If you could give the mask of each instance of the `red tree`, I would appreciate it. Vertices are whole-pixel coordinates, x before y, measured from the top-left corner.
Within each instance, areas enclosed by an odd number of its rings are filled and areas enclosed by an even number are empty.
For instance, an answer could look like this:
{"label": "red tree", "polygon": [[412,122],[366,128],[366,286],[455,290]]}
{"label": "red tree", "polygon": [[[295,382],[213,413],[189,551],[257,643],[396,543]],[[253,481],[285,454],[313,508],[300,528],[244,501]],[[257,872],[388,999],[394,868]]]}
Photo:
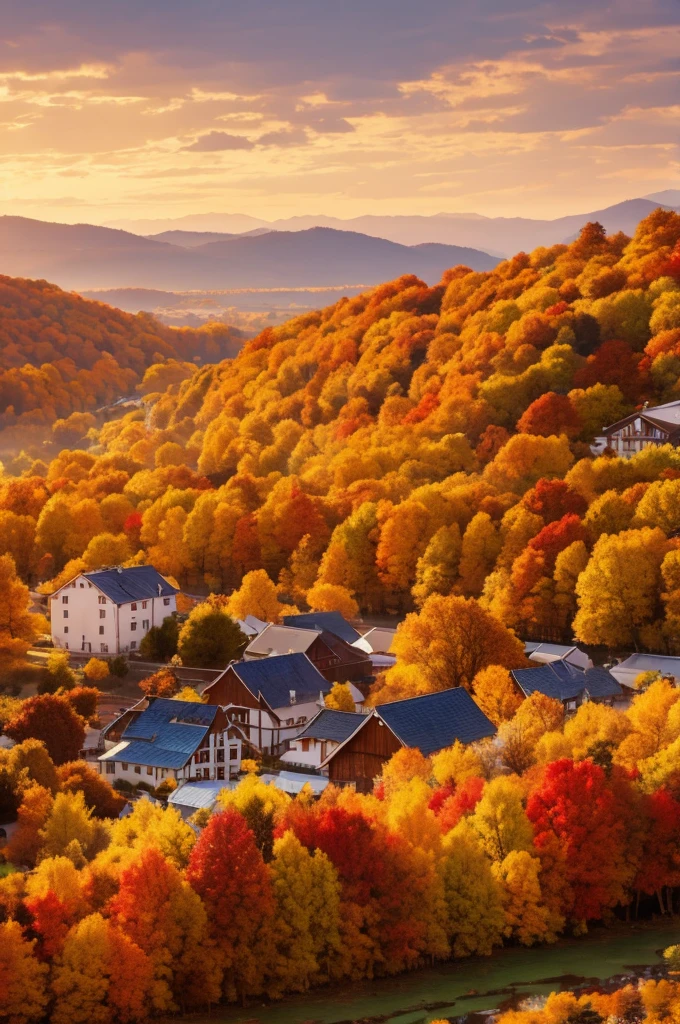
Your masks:
{"label": "red tree", "polygon": [[230,809],[212,816],[193,849],[186,875],[188,881],[201,898],[208,914],[213,939],[221,955],[222,964],[226,972],[225,983],[227,994],[245,996],[260,989],[264,967],[259,958],[264,955],[263,942],[274,911],[274,902],[269,873],[251,832],[240,812]]}
{"label": "red tree", "polygon": [[[567,758],[547,765],[537,787],[530,796],[527,805],[527,814],[533,824],[537,851],[550,850],[556,840],[563,856],[552,861],[570,887],[565,908],[569,917],[576,921],[598,920],[608,908],[613,907],[623,899],[626,873],[625,824],[617,814],[618,799],[610,787],[603,769],[589,760],[575,763]],[[549,888],[557,888],[557,884],[549,883]]]}
{"label": "red tree", "polygon": [[439,822],[442,833],[446,833],[456,826],[464,815],[473,811],[482,796],[485,784],[483,779],[476,777],[470,777],[462,782],[457,788],[454,794],[449,797],[443,804],[439,816]]}
{"label": "red tree", "polygon": [[542,517],[546,524],[562,519],[566,515],[573,514],[580,517],[584,515],[588,507],[586,500],[563,480],[541,478],[531,490],[526,493],[523,499],[523,503],[529,511]]}
{"label": "red tree", "polygon": [[665,912],[663,893],[665,887],[674,888],[680,885],[680,803],[666,788],[662,788],[644,798],[643,808],[646,824],[640,866],[634,882],[635,888],[649,895],[656,893],[661,911]]}
{"label": "red tree", "polygon": [[47,961],[51,960],[61,952],[66,935],[78,917],[74,905],[62,901],[51,889],[43,895],[34,897],[25,900],[25,906],[32,917],[30,929],[37,941],[36,950],[39,959]]}
{"label": "red tree", "polygon": [[517,423],[517,430],[522,433],[546,436],[565,434],[569,437],[576,436],[582,430],[582,423],[568,397],[551,392],[547,392],[533,402],[525,411]]}
{"label": "red tree", "polygon": [[543,554],[546,568],[552,573],[557,555],[571,544],[578,540],[586,540],[588,536],[586,529],[577,515],[569,514],[554,522],[549,523],[534,537],[528,543],[527,547]]}
{"label": "red tree", "polygon": [[84,743],[86,722],[73,708],[68,700],[54,694],[44,694],[29,698],[22,703],[20,711],[5,727],[5,733],[18,743],[29,738],[35,738],[43,741],[53,762],[58,765],[77,759]]}
{"label": "red tree", "polygon": [[625,341],[611,340],[603,343],[596,352],[588,357],[587,364],[576,372],[574,378],[574,387],[587,388],[597,383],[618,386],[626,399],[637,403],[641,399],[646,381],[646,376],[639,365],[641,357],[632,351],[631,346]]}

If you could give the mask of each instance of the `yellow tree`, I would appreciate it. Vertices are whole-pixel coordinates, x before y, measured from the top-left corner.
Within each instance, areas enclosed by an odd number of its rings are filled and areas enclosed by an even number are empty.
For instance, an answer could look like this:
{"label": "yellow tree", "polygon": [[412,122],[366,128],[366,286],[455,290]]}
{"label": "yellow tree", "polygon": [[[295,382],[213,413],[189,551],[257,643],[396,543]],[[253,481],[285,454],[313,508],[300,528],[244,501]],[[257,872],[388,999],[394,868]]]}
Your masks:
{"label": "yellow tree", "polygon": [[316,972],[313,981],[319,983],[342,975],[343,965],[348,961],[347,951],[343,951],[341,937],[341,886],[336,868],[326,853],[318,849],[312,855],[312,880],[310,918],[310,931],[316,967]]}
{"label": "yellow tree", "polygon": [[421,607],[425,600],[432,594],[436,593],[445,595],[450,593],[457,578],[462,546],[461,535],[459,525],[455,522],[450,526],[443,526],[434,534],[416,565],[415,583],[411,592],[417,606]]}
{"label": "yellow tree", "polygon": [[565,723],[564,736],[571,749],[574,758],[582,759],[588,756],[594,746],[599,743],[605,743],[615,749],[632,730],[632,726],[626,715],[606,705],[588,702],[581,705],[574,716]]}
{"label": "yellow tree", "polygon": [[188,863],[190,854],[196,840],[196,834],[192,828],[174,807],[162,808],[147,799],[142,799],[135,802],[131,813],[113,824],[111,837],[112,845],[142,850],[155,845],[165,857],[178,868],[183,869]]}
{"label": "yellow tree", "polygon": [[243,620],[248,615],[253,615],[264,621],[271,622],[278,622],[281,610],[281,606],[278,599],[277,588],[265,570],[261,569],[251,571],[244,576],[240,588],[230,596],[227,607],[230,615],[237,619]]}
{"label": "yellow tree", "polygon": [[61,792],[56,795],[52,809],[40,834],[41,842],[41,857],[56,857],[64,855],[75,858],[77,864],[84,858],[89,859],[98,852],[98,848],[106,845],[105,836],[107,827],[104,822],[93,819],[92,812],[86,805],[83,792]]}
{"label": "yellow tree", "polygon": [[378,692],[382,701],[389,700],[389,682],[396,669],[413,666],[422,678],[423,692],[433,692],[461,685],[469,687],[477,673],[487,665],[496,664],[511,668],[526,664],[522,645],[515,635],[474,600],[454,595],[446,596],[432,595],[425,602],[420,612],[409,614],[397,629],[392,647],[399,664],[385,673],[385,686]]}
{"label": "yellow tree", "polygon": [[667,680],[659,679],[651,684],[646,690],[636,695],[625,714],[633,730],[621,741],[614,757],[616,761],[630,768],[636,767],[639,761],[652,757],[677,738],[680,727],[680,716],[671,716],[671,711],[680,699],[680,691]]}
{"label": "yellow tree", "polygon": [[354,700],[349,684],[336,682],[333,685],[330,692],[325,696],[324,701],[326,707],[330,709],[347,712],[355,712],[356,708]]}
{"label": "yellow tree", "polygon": [[492,722],[497,725],[512,718],[522,702],[522,698],[507,669],[497,665],[490,665],[478,672],[473,681],[472,688],[476,703]]}
{"label": "yellow tree", "polygon": [[501,776],[490,781],[485,787],[482,798],[477,804],[470,820],[472,826],[477,833],[484,849],[492,861],[501,862],[512,850],[528,850],[532,848],[533,830],[522,804],[522,787],[518,780],[510,777]]}
{"label": "yellow tree", "polygon": [[444,749],[431,756],[431,768],[432,774],[439,785],[451,783],[457,786],[469,778],[482,776],[482,764],[478,754],[473,746],[465,745],[456,740],[453,746]]}
{"label": "yellow tree", "polygon": [[326,583],[318,582],[306,593],[306,601],[311,611],[337,611],[346,619],[350,620],[356,618],[359,612],[359,606],[346,587]]}
{"label": "yellow tree", "polygon": [[274,949],[272,975],[268,988],[270,996],[279,996],[288,991],[305,991],[318,968],[311,928],[315,901],[314,894],[313,858],[309,851],[303,846],[292,831],[288,830],[274,843],[273,858],[270,867],[277,909],[272,926]]}
{"label": "yellow tree", "polygon": [[576,585],[579,577],[588,564],[588,552],[583,540],[576,540],[557,555],[553,574],[554,588],[554,610],[556,614],[556,626],[564,635],[571,634],[571,625],[577,610],[576,593]]}
{"label": "yellow tree", "polygon": [[35,544],[35,532],[36,522],[31,515],[19,515],[7,509],[0,509],[0,554],[8,554],[13,558],[18,574],[24,579],[28,578],[35,566],[36,559]]}
{"label": "yellow tree", "polygon": [[33,954],[34,941],[29,941],[24,937],[22,928],[18,921],[8,920],[0,924],[0,1019],[9,1024],[26,1024],[43,1019],[48,1001],[46,989],[46,976],[48,972],[48,965],[40,962]]}
{"label": "yellow tree", "polygon": [[108,566],[120,565],[126,563],[130,558],[132,554],[128,540],[124,533],[113,534],[108,532],[103,532],[92,538],[84,551],[82,557],[87,570],[93,570]]}
{"label": "yellow tree", "polygon": [[5,851],[9,861],[15,865],[33,867],[37,860],[42,844],[40,833],[51,812],[53,804],[53,797],[51,791],[43,786],[34,784],[29,786],[24,792],[17,814],[17,827],[11,836]]}
{"label": "yellow tree", "polygon": [[29,589],[17,576],[15,563],[11,555],[0,555],[0,647],[13,654],[21,655],[25,653],[31,642],[46,626],[44,618],[29,611],[31,601]]}
{"label": "yellow tree", "polygon": [[93,657],[86,664],[82,670],[87,679],[92,682],[100,682],[109,677],[109,670],[108,663],[104,660]]}
{"label": "yellow tree", "polygon": [[426,781],[430,778],[432,772],[430,763],[417,748],[401,747],[383,767],[382,778],[386,797],[388,798],[398,791],[401,787],[416,778]]}
{"label": "yellow tree", "polygon": [[639,530],[629,530],[617,535],[603,535],[596,543],[588,565],[579,577],[576,588],[579,608],[574,621],[574,631],[577,637],[585,643],[604,644],[611,647],[653,644],[660,639],[661,623],[660,595],[662,590],[661,565],[668,548],[668,542],[661,529],[645,527]]}
{"label": "yellow tree", "polygon": [[478,512],[469,523],[463,536],[459,569],[458,589],[466,596],[478,597],[482,592],[486,576],[492,569],[501,549],[502,541],[490,516],[485,512]]}
{"label": "yellow tree", "polygon": [[453,955],[459,957],[474,955],[490,955],[494,946],[501,943],[505,919],[501,899],[501,890],[491,871],[491,866],[475,834],[468,826],[466,821],[462,821],[444,838],[444,852],[439,868],[443,882],[447,916],[447,932]]}
{"label": "yellow tree", "polygon": [[545,941],[555,941],[556,937],[555,931],[551,929],[550,914],[548,909],[543,903],[539,878],[540,861],[525,850],[516,850],[508,853],[501,863],[494,863],[492,870],[502,889],[502,898],[505,917],[504,935],[517,941],[526,946]]}

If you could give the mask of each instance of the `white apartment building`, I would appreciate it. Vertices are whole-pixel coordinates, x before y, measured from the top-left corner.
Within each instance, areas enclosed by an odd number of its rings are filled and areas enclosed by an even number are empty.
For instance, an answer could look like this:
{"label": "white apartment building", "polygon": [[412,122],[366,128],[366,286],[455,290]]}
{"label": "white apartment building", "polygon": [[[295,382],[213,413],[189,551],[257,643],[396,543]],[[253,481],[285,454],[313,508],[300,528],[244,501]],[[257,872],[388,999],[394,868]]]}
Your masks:
{"label": "white apartment building", "polygon": [[176,611],[176,595],[178,591],[152,566],[145,565],[125,568],[117,567],[80,574],[50,596],[51,636],[55,647],[99,656],[116,655],[135,651],[146,633]]}

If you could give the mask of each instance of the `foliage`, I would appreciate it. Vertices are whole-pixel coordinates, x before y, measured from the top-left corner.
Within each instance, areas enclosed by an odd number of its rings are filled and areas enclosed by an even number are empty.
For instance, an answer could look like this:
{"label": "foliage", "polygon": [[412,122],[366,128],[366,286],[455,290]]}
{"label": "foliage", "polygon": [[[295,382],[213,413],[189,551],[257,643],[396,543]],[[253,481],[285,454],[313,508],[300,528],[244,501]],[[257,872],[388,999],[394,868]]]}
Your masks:
{"label": "foliage", "polygon": [[238,625],[222,606],[209,598],[206,602],[199,604],[192,611],[179,632],[178,651],[183,664],[198,667],[223,668],[240,656],[247,642]]}
{"label": "foliage", "polygon": [[326,707],[335,710],[349,712],[355,712],[356,709],[354,699],[349,684],[336,683],[332,685],[330,692],[325,695],[324,702]]}

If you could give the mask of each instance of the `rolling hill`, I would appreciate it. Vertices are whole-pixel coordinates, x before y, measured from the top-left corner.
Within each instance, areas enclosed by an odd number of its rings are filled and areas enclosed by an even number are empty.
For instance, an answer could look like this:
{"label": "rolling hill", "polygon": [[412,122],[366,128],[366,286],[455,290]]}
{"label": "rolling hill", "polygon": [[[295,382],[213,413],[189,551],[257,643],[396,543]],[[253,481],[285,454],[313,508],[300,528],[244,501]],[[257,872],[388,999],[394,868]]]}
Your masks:
{"label": "rolling hill", "polygon": [[211,288],[370,285],[411,272],[434,284],[448,267],[463,263],[476,270],[491,270],[499,259],[469,248],[441,245],[407,246],[359,233],[320,228],[228,238],[189,248],[115,229],[91,226],[48,223],[20,217],[1,217],[0,222],[0,272],[12,276],[50,279],[62,287],[79,290],[97,288],[207,289]]}

